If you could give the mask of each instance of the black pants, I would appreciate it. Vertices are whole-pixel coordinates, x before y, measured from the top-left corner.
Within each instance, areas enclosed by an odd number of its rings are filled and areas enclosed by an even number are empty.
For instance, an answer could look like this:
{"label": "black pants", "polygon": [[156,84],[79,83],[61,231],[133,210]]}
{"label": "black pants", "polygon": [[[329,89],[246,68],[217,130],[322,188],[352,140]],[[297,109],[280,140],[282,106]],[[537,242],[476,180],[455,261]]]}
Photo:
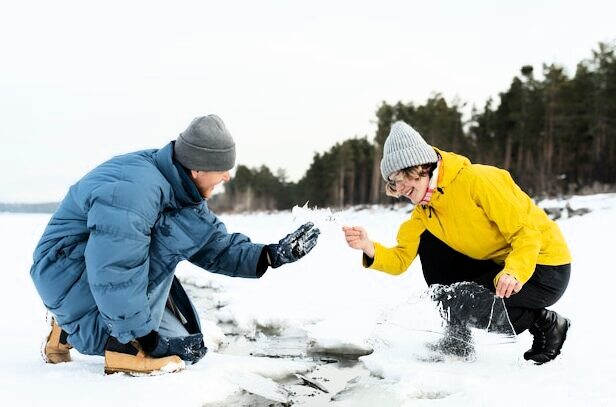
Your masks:
{"label": "black pants", "polygon": [[[426,230],[421,236],[418,252],[422,264],[423,274],[428,285],[439,284],[447,285],[458,282],[467,281],[473,281],[495,292],[493,281],[494,277],[502,270],[502,266],[490,260],[479,260],[473,259],[454,250]],[[554,304],[563,294],[567,288],[570,276],[570,264],[555,266],[537,265],[532,276],[524,285],[520,292],[512,295],[504,300],[510,319],[517,334],[529,328],[536,318],[537,311]]]}

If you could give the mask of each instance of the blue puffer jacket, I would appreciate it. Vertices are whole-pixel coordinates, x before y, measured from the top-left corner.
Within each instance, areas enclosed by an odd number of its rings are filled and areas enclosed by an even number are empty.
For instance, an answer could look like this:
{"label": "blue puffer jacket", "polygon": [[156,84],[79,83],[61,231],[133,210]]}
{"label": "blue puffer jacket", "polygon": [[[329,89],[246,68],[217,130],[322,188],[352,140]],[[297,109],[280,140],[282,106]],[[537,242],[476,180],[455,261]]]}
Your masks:
{"label": "blue puffer jacket", "polygon": [[151,318],[147,294],[160,284],[168,282],[180,260],[187,260],[209,271],[232,276],[254,278],[260,277],[257,267],[264,246],[251,243],[249,238],[241,234],[228,234],[224,225],[209,209],[189,177],[173,159],[173,142],[159,150],[147,150],[116,157],[100,165],[71,187],[68,193],[51,219],[35,251],[31,275],[42,300],[68,334],[70,344],[83,354],[103,354],[107,338],[112,335],[124,343],[158,328]]}

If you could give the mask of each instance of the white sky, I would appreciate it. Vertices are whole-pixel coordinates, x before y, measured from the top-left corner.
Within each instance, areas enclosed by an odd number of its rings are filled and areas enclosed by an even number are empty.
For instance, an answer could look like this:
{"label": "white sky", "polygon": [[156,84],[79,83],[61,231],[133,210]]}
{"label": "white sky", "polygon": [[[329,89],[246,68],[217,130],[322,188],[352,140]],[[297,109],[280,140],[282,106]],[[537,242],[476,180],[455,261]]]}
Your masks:
{"label": "white sky", "polygon": [[306,172],[314,153],[326,151],[337,142],[356,136],[374,136],[374,114],[381,101],[422,103],[435,92],[482,106],[486,98],[506,89],[523,64],[532,64],[539,73],[542,63],[560,63],[572,74],[578,62],[590,56],[598,43],[616,40],[615,1],[434,1],[271,1],[99,1],[5,1],[0,7],[0,202],[31,202],[60,200],[72,183],[97,164],[114,155],[144,148],[159,148],[177,136],[195,116],[216,112],[226,123],[238,144],[238,163],[253,167],[265,164],[273,170],[285,168],[291,180],[298,180]]}

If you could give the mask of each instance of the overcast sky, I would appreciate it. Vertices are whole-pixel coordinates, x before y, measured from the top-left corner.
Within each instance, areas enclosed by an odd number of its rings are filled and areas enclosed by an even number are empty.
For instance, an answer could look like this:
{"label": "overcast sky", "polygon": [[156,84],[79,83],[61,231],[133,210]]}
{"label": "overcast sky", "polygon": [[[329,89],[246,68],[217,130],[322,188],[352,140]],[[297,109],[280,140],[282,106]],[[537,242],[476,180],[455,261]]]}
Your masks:
{"label": "overcast sky", "polygon": [[184,130],[193,117],[211,113],[221,116],[236,140],[239,164],[285,169],[291,181],[299,179],[309,167],[315,152],[324,152],[337,142],[356,136],[374,136],[374,113],[382,101],[422,104],[435,92],[482,107],[487,98],[507,89],[522,65],[531,64],[541,73],[541,63],[559,63],[572,75],[578,62],[591,56],[598,43],[616,40],[616,2],[591,0],[515,1],[300,1],[114,1],[21,1],[4,2],[0,7],[0,173],[0,202],[33,202],[61,200],[69,186],[94,166],[114,155],[141,149],[162,147]]}

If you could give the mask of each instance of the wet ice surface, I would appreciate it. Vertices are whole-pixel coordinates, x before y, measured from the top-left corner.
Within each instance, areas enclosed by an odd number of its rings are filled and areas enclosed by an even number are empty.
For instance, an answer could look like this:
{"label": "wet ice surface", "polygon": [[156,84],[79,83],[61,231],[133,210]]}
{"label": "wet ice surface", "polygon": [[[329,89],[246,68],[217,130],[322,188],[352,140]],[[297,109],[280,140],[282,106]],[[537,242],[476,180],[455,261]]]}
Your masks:
{"label": "wet ice surface", "polygon": [[195,300],[195,304],[203,314],[220,316],[215,322],[222,329],[225,338],[220,343],[219,353],[264,358],[300,360],[313,363],[315,368],[303,374],[296,373],[276,381],[253,375],[241,375],[232,379],[242,390],[222,402],[208,405],[240,405],[263,406],[300,404],[315,405],[328,403],[343,391],[348,391],[348,383],[369,377],[369,371],[358,361],[358,357],[372,353],[371,348],[366,346],[362,348],[344,346],[340,344],[329,346],[315,342],[305,330],[294,327],[256,326],[254,331],[241,330],[224,310],[225,301],[218,297],[221,293],[220,287],[209,285],[200,287],[184,282],[188,292]]}
{"label": "wet ice surface", "polygon": [[[237,383],[252,405],[268,405],[272,403],[310,405],[403,405],[411,400],[431,400],[452,398],[453,404],[463,388],[456,377],[462,374],[469,364],[480,365],[482,371],[489,369],[487,361],[495,355],[502,362],[517,365],[522,351],[510,336],[488,334],[480,323],[471,328],[476,351],[471,358],[456,357],[429,348],[443,338],[442,306],[433,301],[421,275],[410,273],[420,265],[416,262],[407,274],[395,277],[362,268],[358,253],[345,246],[340,228],[342,224],[354,224],[356,215],[366,219],[367,213],[334,214],[329,210],[316,211],[296,207],[291,214],[280,214],[281,221],[262,226],[251,221],[252,230],[281,234],[307,221],[313,221],[323,232],[313,253],[298,262],[269,272],[260,280],[231,279],[189,269],[180,270],[180,276],[195,300],[200,314],[206,323],[205,334],[221,354],[245,356],[265,360],[290,360],[312,363],[312,369],[274,379],[280,390],[272,393],[266,383],[262,389],[251,380],[247,384]],[[488,314],[495,312],[498,317],[503,316],[492,294],[481,296],[476,292],[477,300],[489,306]],[[224,219],[231,231],[235,217]],[[384,216],[401,217],[401,213],[385,212]],[[246,225],[247,215],[238,223]],[[258,234],[252,240],[259,241]]]}
{"label": "wet ice surface", "polygon": [[313,337],[308,330],[282,321],[256,324],[251,329],[241,328],[227,306],[230,302],[222,288],[215,284],[195,284],[195,280],[185,279],[184,284],[200,312],[210,326],[214,324],[222,330],[223,338],[217,338],[219,353],[257,358],[282,359],[312,363],[314,367],[307,372],[291,374],[275,380],[254,374],[238,374],[231,380],[241,388],[220,405],[250,405],[254,406],[293,405],[402,405],[410,399],[443,399],[451,395],[450,391],[436,386],[412,386],[406,395],[401,396],[396,389],[399,383],[379,377],[378,370],[370,372],[361,357],[372,354],[375,349],[383,350],[394,347],[391,338],[403,340],[414,363],[443,365],[475,362],[476,358],[463,358],[429,347],[443,339],[444,321],[453,313],[452,308],[462,308],[467,319],[473,321],[471,346],[481,349],[492,346],[501,346],[516,342],[511,330],[497,335],[491,332],[508,319],[501,300],[482,287],[471,284],[458,284],[450,286],[440,286],[424,291],[391,309],[382,312],[370,336],[364,344],[356,345],[330,338],[323,340]]}

